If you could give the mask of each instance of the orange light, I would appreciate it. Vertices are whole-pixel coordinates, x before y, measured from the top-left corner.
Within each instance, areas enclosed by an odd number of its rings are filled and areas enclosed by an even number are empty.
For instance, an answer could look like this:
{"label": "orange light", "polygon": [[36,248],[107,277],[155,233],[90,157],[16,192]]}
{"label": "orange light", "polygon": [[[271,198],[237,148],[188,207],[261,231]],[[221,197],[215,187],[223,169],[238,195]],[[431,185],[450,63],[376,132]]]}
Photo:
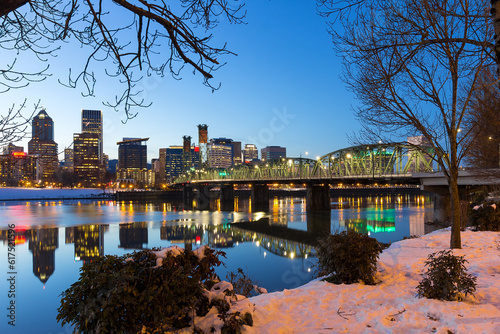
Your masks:
{"label": "orange light", "polygon": [[26,157],[27,155],[27,153],[25,152],[12,152],[12,155],[15,157]]}

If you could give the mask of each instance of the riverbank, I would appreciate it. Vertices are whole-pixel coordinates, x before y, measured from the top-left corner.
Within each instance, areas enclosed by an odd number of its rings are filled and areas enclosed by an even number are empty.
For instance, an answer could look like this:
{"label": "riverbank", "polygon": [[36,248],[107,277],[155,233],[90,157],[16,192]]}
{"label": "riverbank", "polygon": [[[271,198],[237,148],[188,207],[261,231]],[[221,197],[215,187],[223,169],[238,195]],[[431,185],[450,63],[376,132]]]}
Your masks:
{"label": "riverbank", "polygon": [[[474,295],[467,295],[464,302],[450,302],[416,297],[416,288],[422,277],[425,262],[429,254],[449,248],[450,229],[443,229],[420,237],[396,242],[383,251],[378,262],[377,285],[371,286],[360,284],[344,285],[335,285],[319,280],[312,281],[298,288],[260,295],[240,302],[248,311],[253,312],[253,327],[245,327],[243,333],[251,334],[302,333],[443,333],[500,333],[500,232],[462,232],[462,249],[454,250],[454,255],[465,256],[467,272],[477,277],[477,289]],[[196,319],[197,326],[203,324],[202,319]],[[187,329],[178,333],[191,333]]]}
{"label": "riverbank", "polygon": [[114,191],[108,189],[106,190],[99,189],[81,188],[22,188],[16,187],[6,188],[2,187],[0,190],[0,202],[5,201],[24,201],[41,200],[54,201],[67,200],[90,199],[114,199]]}

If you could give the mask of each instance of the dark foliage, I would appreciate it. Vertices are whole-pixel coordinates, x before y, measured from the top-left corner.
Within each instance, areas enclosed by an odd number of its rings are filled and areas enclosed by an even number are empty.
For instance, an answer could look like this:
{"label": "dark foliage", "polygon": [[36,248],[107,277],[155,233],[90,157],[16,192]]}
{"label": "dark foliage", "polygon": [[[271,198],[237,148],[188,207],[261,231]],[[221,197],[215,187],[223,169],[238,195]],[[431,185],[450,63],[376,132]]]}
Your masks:
{"label": "dark foliage", "polygon": [[186,251],[176,256],[168,253],[164,259],[161,266],[157,266],[155,254],[149,249],[118,257],[109,255],[82,266],[79,280],[62,293],[61,305],[58,309],[57,320],[63,324],[68,323],[73,324],[77,333],[138,333],[145,327],[151,333],[160,332],[187,327],[194,313],[201,316],[205,315],[213,305],[208,305],[208,300],[203,294],[203,290],[210,287],[217,278],[214,267],[221,265],[220,256],[225,256],[225,253],[207,248],[201,261],[192,251]]}
{"label": "dark foliage", "polygon": [[360,234],[352,230],[342,232],[328,236],[320,240],[317,247],[319,271],[319,276],[330,275],[325,279],[329,282],[337,284],[343,283],[348,284],[357,283],[362,280],[365,284],[373,285],[375,282],[374,276],[377,270],[377,260],[383,248],[377,240],[366,235]]}
{"label": "dark foliage", "polygon": [[429,255],[428,259],[425,263],[427,270],[422,281],[418,284],[417,288],[418,296],[421,297],[450,301],[463,300],[463,295],[472,294],[476,291],[476,277],[466,273],[466,269],[465,265],[466,261],[463,256],[454,256],[451,250],[443,250]]}
{"label": "dark foliage", "polygon": [[480,231],[500,231],[500,203],[483,203],[483,204],[476,206],[469,211],[469,219],[472,226],[475,230]]}
{"label": "dark foliage", "polygon": [[237,274],[231,271],[226,275],[226,279],[233,285],[234,292],[239,295],[247,297],[252,297],[261,294],[261,289],[255,285],[251,278],[246,275],[241,268],[238,268]]}

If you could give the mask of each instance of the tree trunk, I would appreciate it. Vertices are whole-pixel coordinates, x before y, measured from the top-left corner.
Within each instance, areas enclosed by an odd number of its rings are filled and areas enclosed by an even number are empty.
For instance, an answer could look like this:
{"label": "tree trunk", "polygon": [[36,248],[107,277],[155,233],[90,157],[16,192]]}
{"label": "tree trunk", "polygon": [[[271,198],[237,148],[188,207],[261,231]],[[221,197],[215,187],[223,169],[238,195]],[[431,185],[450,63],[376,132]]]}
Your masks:
{"label": "tree trunk", "polygon": [[2,17],[8,14],[13,11],[29,2],[29,0],[3,0],[0,6],[0,17]]}
{"label": "tree trunk", "polygon": [[449,186],[451,205],[451,230],[450,249],[461,249],[461,237],[460,214],[460,205],[458,185],[458,170],[455,166],[454,168],[450,168],[450,182]]}

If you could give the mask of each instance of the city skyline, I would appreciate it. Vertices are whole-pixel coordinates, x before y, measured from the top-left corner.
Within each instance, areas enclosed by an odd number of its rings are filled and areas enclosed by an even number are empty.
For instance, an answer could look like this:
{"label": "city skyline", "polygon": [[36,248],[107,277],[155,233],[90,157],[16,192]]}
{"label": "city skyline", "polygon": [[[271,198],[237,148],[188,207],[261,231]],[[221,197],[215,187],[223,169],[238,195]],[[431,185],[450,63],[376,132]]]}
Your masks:
{"label": "city skyline", "polygon": [[[290,156],[297,156],[307,151],[310,157],[326,154],[334,150],[349,146],[347,135],[358,131],[360,127],[350,110],[354,101],[340,80],[341,70],[340,60],[332,50],[331,36],[327,32],[326,20],[318,15],[314,3],[298,3],[290,4],[284,1],[259,2],[246,4],[247,14],[247,25],[232,25],[223,23],[214,32],[214,40],[221,44],[227,42],[230,49],[239,55],[226,57],[221,61],[228,63],[214,74],[213,85],[221,83],[221,88],[214,92],[203,85],[200,74],[193,75],[191,69],[184,68],[180,82],[170,78],[147,77],[139,83],[144,89],[144,99],[152,103],[151,107],[139,110],[137,117],[123,124],[124,114],[103,106],[101,102],[113,100],[118,91],[112,89],[116,84],[113,78],[102,76],[98,79],[95,97],[81,97],[81,90],[65,88],[57,82],[67,78],[68,68],[62,64],[72,63],[77,68],[83,53],[78,48],[61,50],[58,59],[50,64],[53,76],[40,83],[32,83],[28,87],[3,93],[0,107],[5,111],[14,104],[19,105],[28,96],[27,105],[31,106],[41,98],[41,104],[55,121],[55,139],[61,152],[72,143],[72,134],[80,132],[79,116],[82,109],[103,110],[104,153],[114,160],[118,154],[116,143],[124,137],[149,137],[148,148],[148,158],[158,158],[160,148],[182,144],[182,135],[192,136],[197,145],[197,124],[209,124],[209,138],[226,137],[240,142],[255,144],[259,149],[266,146],[286,146]],[[26,147],[28,138],[14,144]],[[304,22],[297,26],[296,21]]]}

